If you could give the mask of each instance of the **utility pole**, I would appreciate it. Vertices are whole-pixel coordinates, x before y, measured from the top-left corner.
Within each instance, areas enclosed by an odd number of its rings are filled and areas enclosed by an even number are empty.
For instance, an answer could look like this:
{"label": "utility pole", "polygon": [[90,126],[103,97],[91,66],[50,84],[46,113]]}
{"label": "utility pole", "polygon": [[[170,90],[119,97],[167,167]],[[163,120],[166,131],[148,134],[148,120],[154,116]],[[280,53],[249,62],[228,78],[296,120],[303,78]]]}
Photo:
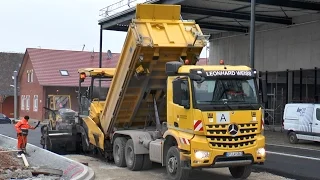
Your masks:
{"label": "utility pole", "polygon": [[103,67],[102,66],[102,50],[103,36],[103,29],[101,24],[100,29],[100,37],[99,52],[99,68]]}
{"label": "utility pole", "polygon": [[14,88],[14,120],[17,120],[18,119],[17,110],[18,103],[17,102],[17,87],[18,89],[17,84],[18,84],[17,81],[17,71],[15,71],[13,72]]}
{"label": "utility pole", "polygon": [[254,68],[255,52],[255,12],[256,0],[251,0],[251,14],[250,31],[250,64],[251,68]]}
{"label": "utility pole", "polygon": [[[102,68],[102,48],[103,44],[102,46],[103,40],[103,28],[101,24],[100,29],[100,37],[99,52],[99,68]],[[101,79],[99,79],[99,97],[101,97]]]}

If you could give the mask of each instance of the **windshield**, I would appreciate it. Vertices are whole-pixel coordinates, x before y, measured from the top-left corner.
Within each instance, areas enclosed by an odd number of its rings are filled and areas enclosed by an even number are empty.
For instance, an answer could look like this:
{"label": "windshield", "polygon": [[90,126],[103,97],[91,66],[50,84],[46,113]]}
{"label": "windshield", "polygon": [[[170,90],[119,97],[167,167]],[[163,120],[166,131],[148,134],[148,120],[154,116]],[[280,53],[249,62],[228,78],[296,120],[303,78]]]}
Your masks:
{"label": "windshield", "polygon": [[61,96],[57,95],[54,97],[55,105],[55,109],[58,110],[64,108],[68,108],[68,109],[72,108],[70,106],[70,100],[69,96]]}
{"label": "windshield", "polygon": [[[92,97],[90,98],[101,100],[103,101],[106,100],[106,99],[110,84],[111,84],[111,79],[109,78],[95,78],[93,79],[92,94],[91,92]],[[100,86],[100,81],[101,83],[101,89]]]}
{"label": "windshield", "polygon": [[212,80],[206,80],[200,83],[193,81],[195,96],[195,101],[197,105],[206,104],[223,104],[232,102],[234,104],[257,104],[258,102],[254,79],[216,79]]}

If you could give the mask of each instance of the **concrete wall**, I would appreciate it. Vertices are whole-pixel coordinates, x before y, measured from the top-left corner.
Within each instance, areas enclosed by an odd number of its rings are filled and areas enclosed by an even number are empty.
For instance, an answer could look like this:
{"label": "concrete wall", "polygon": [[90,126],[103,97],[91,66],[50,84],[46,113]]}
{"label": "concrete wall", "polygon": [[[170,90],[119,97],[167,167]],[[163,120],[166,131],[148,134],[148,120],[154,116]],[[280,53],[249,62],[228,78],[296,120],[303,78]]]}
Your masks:
{"label": "concrete wall", "polygon": [[[317,21],[312,23],[279,29],[280,25],[264,25],[257,27],[255,53],[255,68],[259,71],[282,71],[288,69],[292,70],[301,68],[308,69],[312,69],[315,67],[320,67],[320,22],[316,19],[320,19],[320,15],[307,15],[293,18],[293,23],[298,24],[304,22]],[[209,64],[218,64],[220,59],[224,59],[226,64],[238,65],[240,64],[249,65],[249,35],[245,35],[233,36],[237,33],[225,33],[223,34],[215,35],[210,43],[210,51]],[[260,30],[273,29],[268,31],[260,32]],[[224,37],[229,36],[228,39]]]}

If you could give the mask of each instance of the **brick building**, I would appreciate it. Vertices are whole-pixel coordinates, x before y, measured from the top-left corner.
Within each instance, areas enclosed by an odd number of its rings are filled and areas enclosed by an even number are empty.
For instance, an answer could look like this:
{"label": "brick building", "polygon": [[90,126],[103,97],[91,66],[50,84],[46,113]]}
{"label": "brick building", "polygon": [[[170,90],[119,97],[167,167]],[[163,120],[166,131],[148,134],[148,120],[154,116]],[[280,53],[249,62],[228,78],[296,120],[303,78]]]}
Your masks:
{"label": "brick building", "polygon": [[21,53],[12,53],[0,52],[0,68],[1,66],[0,75],[1,79],[0,84],[0,113],[2,113],[9,117],[9,118],[13,118],[14,116],[14,86],[13,88],[14,82],[12,78],[14,70],[18,71],[23,58],[23,54]]}
{"label": "brick building", "polygon": [[[27,48],[25,52],[21,67],[18,75],[18,79],[20,87],[20,95],[21,93],[20,102],[19,113],[21,117],[27,114],[33,119],[43,120],[45,116],[45,112],[43,108],[47,103],[47,96],[51,94],[57,94],[57,89],[59,94],[71,95],[71,103],[72,109],[78,110],[77,94],[76,92],[79,80],[78,77],[78,68],[99,67],[99,52],[77,51],[57,50],[45,49]],[[108,58],[106,53],[103,53],[102,59],[102,67],[115,67],[119,56],[119,54],[113,54],[112,58]]]}

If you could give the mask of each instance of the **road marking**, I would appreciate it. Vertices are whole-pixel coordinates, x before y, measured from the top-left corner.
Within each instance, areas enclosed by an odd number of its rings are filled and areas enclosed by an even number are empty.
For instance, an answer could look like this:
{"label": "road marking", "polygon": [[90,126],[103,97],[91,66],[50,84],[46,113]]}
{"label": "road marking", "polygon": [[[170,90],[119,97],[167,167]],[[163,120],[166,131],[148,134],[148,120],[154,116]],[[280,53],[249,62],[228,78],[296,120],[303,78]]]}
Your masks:
{"label": "road marking", "polygon": [[283,147],[288,148],[298,149],[307,150],[316,151],[320,152],[320,150],[318,149],[307,148],[299,147],[289,146],[276,144],[272,144],[266,143],[266,145],[273,146]]}
{"label": "road marking", "polygon": [[268,153],[271,154],[281,155],[284,156],[293,157],[312,160],[320,161],[320,158],[316,158],[307,156],[303,156],[291,154],[282,153],[269,151],[266,151],[267,155]]}

